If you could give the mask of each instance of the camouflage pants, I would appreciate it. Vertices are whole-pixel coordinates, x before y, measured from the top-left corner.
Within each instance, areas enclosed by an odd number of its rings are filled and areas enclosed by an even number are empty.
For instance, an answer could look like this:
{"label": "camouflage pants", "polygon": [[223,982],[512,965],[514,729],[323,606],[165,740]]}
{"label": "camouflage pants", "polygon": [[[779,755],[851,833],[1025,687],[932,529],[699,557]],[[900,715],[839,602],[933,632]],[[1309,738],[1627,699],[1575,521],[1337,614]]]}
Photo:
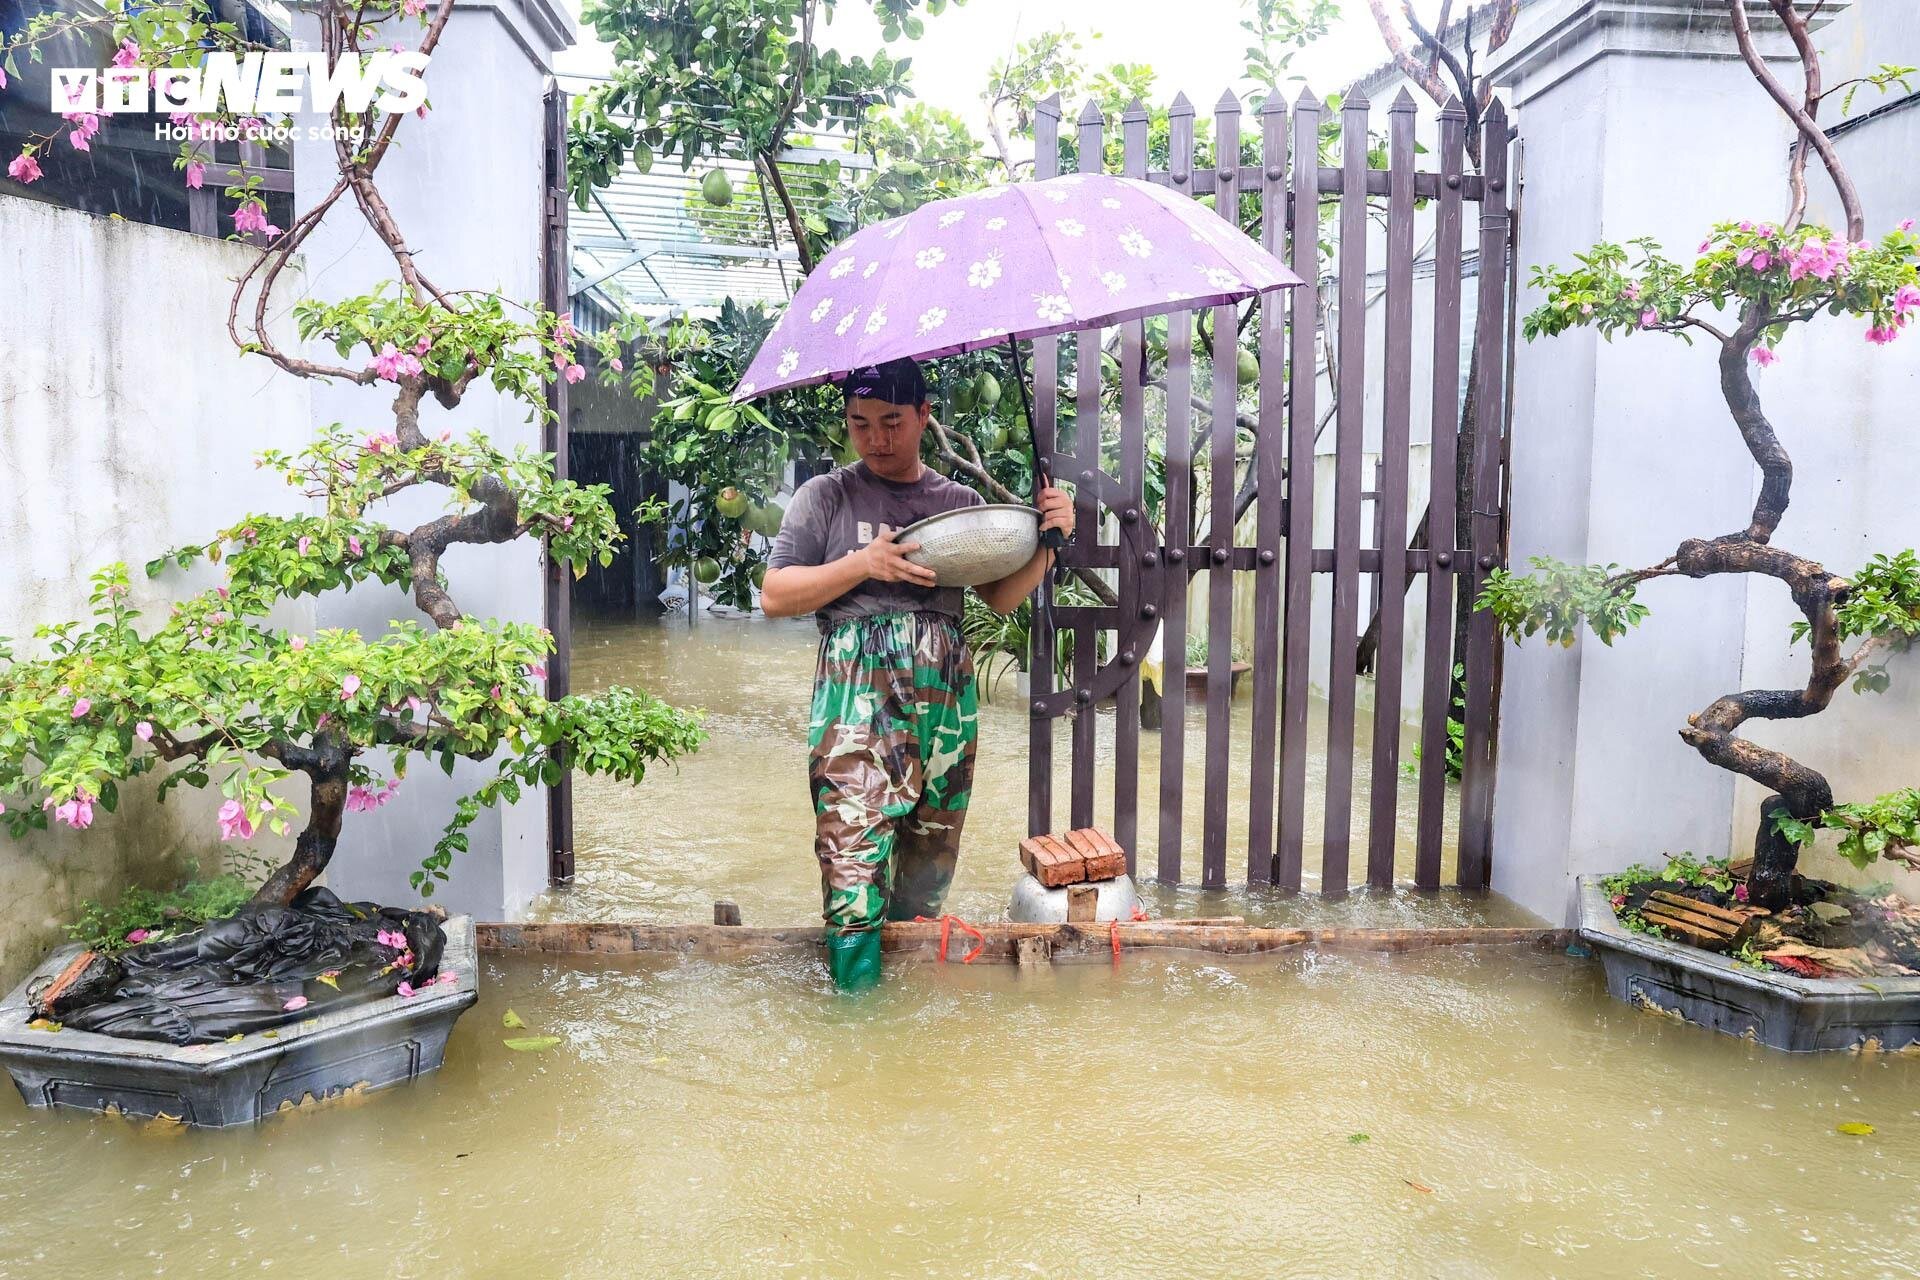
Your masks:
{"label": "camouflage pants", "polygon": [[955,870],[976,750],[977,700],[971,657],[955,619],[937,613],[892,613],[844,621],[822,638],[811,713],[809,778],[816,816],[816,851],[822,874],[824,916],[831,935],[876,930],[883,920],[937,914]]}

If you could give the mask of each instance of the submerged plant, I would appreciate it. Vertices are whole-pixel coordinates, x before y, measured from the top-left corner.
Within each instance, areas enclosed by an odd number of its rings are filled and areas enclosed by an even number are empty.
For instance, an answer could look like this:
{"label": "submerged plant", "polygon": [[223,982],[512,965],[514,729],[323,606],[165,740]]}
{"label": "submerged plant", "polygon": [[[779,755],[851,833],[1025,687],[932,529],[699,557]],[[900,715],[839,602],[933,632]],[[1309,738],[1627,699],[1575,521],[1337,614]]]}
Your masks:
{"label": "submerged plant", "polygon": [[[1785,753],[1738,736],[1748,720],[1796,719],[1819,713],[1849,679],[1862,691],[1886,688],[1885,658],[1920,631],[1920,562],[1911,551],[1880,557],[1850,579],[1773,543],[1789,504],[1793,473],[1790,457],[1762,404],[1752,371],[1775,364],[1788,333],[1824,314],[1864,321],[1864,340],[1879,346],[1896,340],[1920,311],[1920,242],[1910,218],[1876,242],[1867,239],[1861,201],[1817,116],[1827,92],[1902,84],[1911,68],[1885,67],[1865,80],[1825,90],[1804,15],[1784,0],[1769,5],[1799,49],[1806,86],[1797,100],[1778,82],[1756,51],[1743,0],[1726,0],[1741,56],[1798,129],[1789,167],[1790,202],[1784,219],[1725,221],[1711,228],[1690,264],[1670,256],[1651,240],[1596,245],[1569,267],[1538,267],[1531,281],[1547,298],[1523,323],[1528,340],[1590,326],[1606,337],[1653,332],[1715,343],[1720,386],[1735,428],[1762,475],[1748,526],[1715,536],[1688,538],[1660,563],[1638,569],[1568,565],[1538,557],[1528,576],[1494,571],[1476,605],[1494,613],[1507,637],[1516,641],[1544,630],[1549,639],[1569,645],[1582,625],[1607,644],[1647,616],[1635,593],[1642,584],[1663,578],[1753,574],[1775,579],[1789,592],[1803,619],[1796,633],[1811,643],[1810,668],[1804,688],[1729,692],[1689,717],[1679,735],[1710,763],[1752,779],[1766,788],[1748,888],[1752,903],[1772,910],[1786,906],[1801,845],[1821,825],[1847,829],[1841,851],[1861,865],[1880,855],[1917,864],[1913,803],[1900,793],[1866,805],[1837,806],[1826,777]],[[1808,155],[1817,153],[1839,196],[1846,222],[1838,231],[1806,221]]]}
{"label": "submerged plant", "polygon": [[[539,625],[469,617],[454,600],[441,561],[450,548],[540,538],[550,559],[575,567],[609,562],[619,535],[605,488],[557,479],[551,456],[422,428],[424,400],[452,409],[480,382],[546,416],[548,382],[585,376],[569,319],[484,291],[444,289],[425,275],[373,179],[405,115],[340,101],[330,114],[338,135],[362,140],[336,148],[338,181],[284,231],[266,225],[264,202],[252,186],[228,190],[251,215],[235,224],[267,242],[237,281],[228,332],[238,347],[298,376],[393,388],[389,409],[372,424],[332,426],[298,454],[269,451],[259,458],[304,495],[301,515],[248,514],[202,543],[170,551],[145,565],[149,577],[205,561],[224,577],[152,622],[131,606],[128,569],[115,563],[93,575],[93,620],[39,627],[33,656],[0,641],[0,818],[14,837],[55,824],[82,831],[118,805],[120,783],[158,771],[161,797],[178,785],[221,790],[221,839],[288,834],[300,812],[287,794],[294,775],[305,774],[305,821],[290,857],[251,895],[253,904],[284,904],[308,886],[332,858],[346,813],[377,809],[401,791],[408,769],[423,762],[452,772],[456,757],[488,762],[495,772],[461,801],[411,881],[424,896],[444,878],[478,812],[573,768],[638,781],[649,764],[694,750],[702,735],[694,718],[632,689],[550,700],[543,694],[553,637]],[[360,296],[293,307],[307,353],[280,349],[270,328],[276,282],[328,211],[348,195],[393,259],[397,279]],[[106,28],[132,71],[198,66],[208,48],[247,49],[231,25],[205,23],[197,5],[179,1],[30,27],[0,58],[79,24]],[[329,81],[365,64],[389,20],[424,24],[417,52],[430,55],[452,13],[453,1],[370,10],[325,0],[316,7]],[[406,590],[431,626],[402,621],[373,639],[346,628],[302,634],[281,622],[282,604],[373,580]],[[420,488],[446,496],[445,513],[408,528],[378,517],[387,501]],[[234,122],[215,112],[189,114],[194,138],[210,137]],[[617,375],[620,331],[594,338]],[[186,142],[182,164],[204,164],[194,142]]]}

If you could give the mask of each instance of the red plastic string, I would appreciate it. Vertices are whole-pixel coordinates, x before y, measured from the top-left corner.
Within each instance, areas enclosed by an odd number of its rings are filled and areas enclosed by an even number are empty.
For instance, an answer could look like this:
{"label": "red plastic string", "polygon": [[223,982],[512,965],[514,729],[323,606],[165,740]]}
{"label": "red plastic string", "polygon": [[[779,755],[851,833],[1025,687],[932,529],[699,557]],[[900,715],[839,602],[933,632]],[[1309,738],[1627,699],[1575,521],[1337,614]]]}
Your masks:
{"label": "red plastic string", "polygon": [[[961,957],[960,962],[964,964],[972,964],[984,950],[984,934],[960,917],[948,913],[939,917],[941,928],[938,958],[941,963],[947,963],[951,929],[954,923],[977,940],[975,945]],[[932,922],[927,916],[915,916],[915,922],[923,923]]]}
{"label": "red plastic string", "polygon": [[1110,921],[1110,940],[1113,962],[1118,964],[1121,953],[1121,944],[1118,929],[1119,921]]}

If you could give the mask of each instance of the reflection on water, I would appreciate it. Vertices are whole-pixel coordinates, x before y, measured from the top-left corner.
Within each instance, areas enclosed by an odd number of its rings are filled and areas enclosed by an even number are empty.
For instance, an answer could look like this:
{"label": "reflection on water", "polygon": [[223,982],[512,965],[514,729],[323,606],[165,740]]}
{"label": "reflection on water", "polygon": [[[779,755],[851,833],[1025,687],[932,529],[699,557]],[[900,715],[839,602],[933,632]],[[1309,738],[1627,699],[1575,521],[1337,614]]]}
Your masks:
{"label": "reflection on water", "polygon": [[[437,1277],[1092,1276],[1208,1277],[1673,1277],[1715,1272],[1795,1277],[1913,1275],[1920,1208],[1911,1191],[1920,1126],[1915,1057],[1787,1057],[1608,1001],[1592,964],[1504,949],[1398,956],[1299,955],[1208,964],[1141,956],[1038,973],[907,963],[871,999],[835,999],[817,962],[783,958],[734,965],[608,958],[488,960],[479,1005],[457,1027],[442,1072],[346,1109],[276,1118],[253,1132],[163,1132],[120,1119],[27,1111],[8,1089],[0,1108],[0,1276],[84,1280],[137,1276]],[[503,1036],[558,1033],[567,1043],[543,1054],[505,1050]],[[1834,1131],[1853,1120],[1877,1126],[1867,1139]],[[501,1030],[506,1008],[524,1016],[529,1032]]]}
{"label": "reflection on water", "polygon": [[[693,629],[680,620],[588,624],[575,629],[574,687],[586,691],[612,684],[637,685],[680,705],[705,707],[710,741],[677,768],[653,772],[640,787],[583,776],[576,781],[576,883],[535,903],[534,919],[710,920],[712,900],[725,897],[740,904],[747,924],[794,924],[815,918],[820,908],[806,775],[807,713],[817,640],[811,622],[707,617]],[[1028,720],[1008,681],[981,709],[979,758],[960,865],[948,909],[972,920],[1002,916],[1018,869],[1015,847],[1026,830]],[[1329,900],[1239,889],[1217,894],[1147,884],[1143,894],[1156,914],[1242,914],[1257,922],[1441,926],[1538,923],[1499,897],[1403,892]],[[1245,880],[1252,713],[1245,686],[1234,710],[1230,756],[1228,879]],[[1185,879],[1198,880],[1205,765],[1204,717],[1189,706],[1183,819]],[[1305,865],[1307,889],[1318,885],[1325,726],[1317,715],[1311,724]],[[1141,868],[1157,865],[1159,734],[1141,733]],[[1364,880],[1370,742],[1363,711],[1355,769],[1352,874]],[[1101,712],[1095,820],[1112,830],[1112,712]],[[1410,882],[1415,841],[1415,784],[1401,780],[1397,874]],[[1063,721],[1055,731],[1055,823],[1065,826],[1071,750]],[[1414,734],[1407,734],[1401,755],[1412,760]],[[1452,868],[1451,829],[1445,867]]]}

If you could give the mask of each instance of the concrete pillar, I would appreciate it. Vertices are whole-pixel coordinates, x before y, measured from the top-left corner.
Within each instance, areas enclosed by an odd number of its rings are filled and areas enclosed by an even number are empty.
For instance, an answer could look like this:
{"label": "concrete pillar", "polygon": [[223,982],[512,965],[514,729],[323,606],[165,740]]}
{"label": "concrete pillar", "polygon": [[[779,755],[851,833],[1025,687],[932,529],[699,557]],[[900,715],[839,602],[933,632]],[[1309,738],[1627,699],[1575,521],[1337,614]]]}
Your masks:
{"label": "concrete pillar", "polygon": [[[1492,71],[1516,109],[1525,165],[1517,262],[1522,317],[1543,299],[1524,284],[1538,264],[1565,264],[1594,243],[1652,236],[1675,258],[1687,262],[1715,220],[1782,216],[1788,125],[1741,62],[1722,6],[1691,0],[1544,0],[1526,7]],[[1571,919],[1574,877],[1684,850],[1716,855],[1726,852],[1734,789],[1732,776],[1708,765],[1676,735],[1686,716],[1740,685],[1748,581],[1734,577],[1710,581],[1660,580],[1641,589],[1649,621],[1608,649],[1585,634],[1569,651],[1536,640],[1505,652],[1492,887],[1551,920]],[[1636,568],[1663,560],[1686,537],[1716,535],[1745,527],[1758,477],[1719,396],[1715,350],[1667,335],[1633,335],[1608,343],[1586,330],[1520,344],[1516,357],[1512,441],[1512,565],[1523,572],[1529,555]],[[1779,66],[1792,53],[1762,4],[1754,4],[1752,20],[1765,54]],[[1787,65],[1782,79],[1798,84],[1798,66]]]}
{"label": "concrete pillar", "polygon": [[[425,75],[431,106],[426,119],[406,119],[376,178],[423,272],[442,288],[489,288],[528,305],[539,300],[543,188],[542,101],[554,54],[574,41],[572,19],[548,0],[460,0]],[[326,883],[343,896],[399,903],[418,898],[407,882],[452,813],[455,801],[489,775],[478,765],[459,761],[451,778],[418,757],[393,802],[375,813],[349,814]],[[482,814],[435,900],[483,919],[513,918],[546,885],[546,793],[533,788],[517,804]],[[457,547],[442,564],[455,599],[468,614],[536,623],[543,621],[543,570],[538,544],[525,540],[509,546]],[[303,248],[311,296],[328,300],[360,293],[398,275],[392,258],[349,201],[341,202]],[[423,431],[485,432],[501,447],[540,447],[540,429],[525,406],[476,383],[453,412],[427,400],[422,411]],[[372,637],[396,618],[426,622],[407,594],[374,584],[321,601],[319,626],[354,627]],[[355,431],[391,430],[390,388],[326,385],[313,390],[313,424],[345,423]],[[304,210],[326,193],[337,176],[330,142],[300,142],[296,151],[296,208]],[[442,512],[444,491],[413,493],[376,514],[402,528]],[[301,47],[318,47],[317,22],[310,8],[296,12],[295,38]],[[394,21],[391,37],[413,47],[424,28]]]}

